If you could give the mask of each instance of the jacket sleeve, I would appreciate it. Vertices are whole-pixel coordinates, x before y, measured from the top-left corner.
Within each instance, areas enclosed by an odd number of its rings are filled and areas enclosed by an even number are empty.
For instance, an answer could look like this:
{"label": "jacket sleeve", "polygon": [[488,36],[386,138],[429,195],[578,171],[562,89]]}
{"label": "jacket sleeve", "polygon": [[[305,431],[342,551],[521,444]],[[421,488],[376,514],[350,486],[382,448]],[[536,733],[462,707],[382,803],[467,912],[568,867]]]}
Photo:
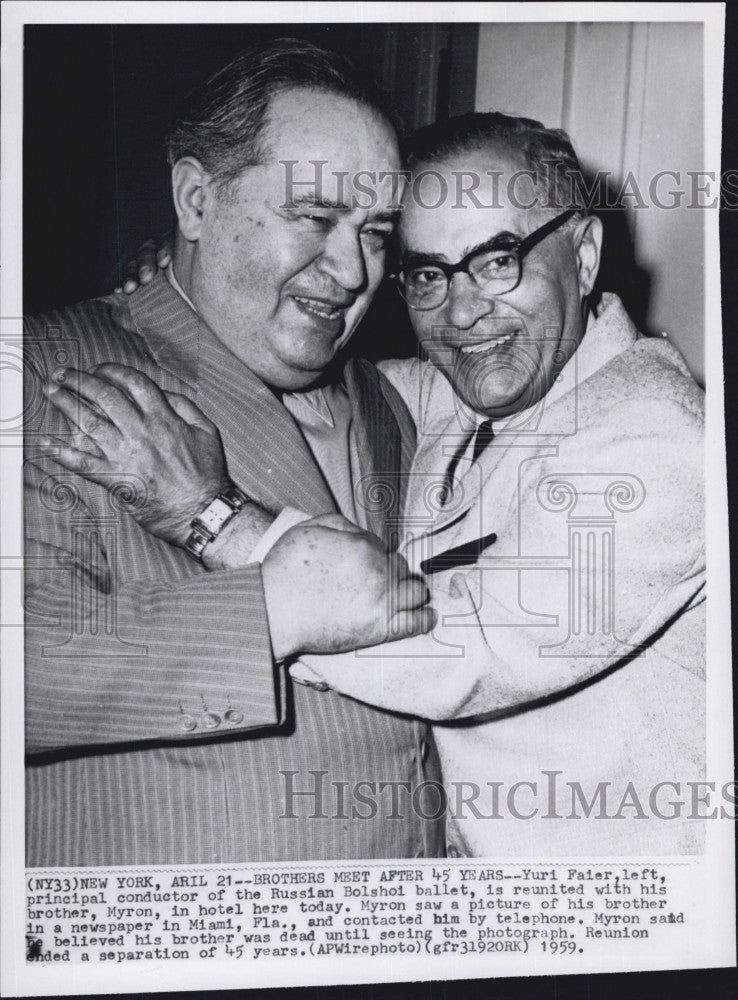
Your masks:
{"label": "jacket sleeve", "polygon": [[[101,489],[63,472],[48,458],[25,462],[25,582],[26,604],[25,656],[27,752],[35,752],[96,745],[203,737],[279,725],[284,716],[283,673],[273,662],[259,565],[252,565],[238,571],[208,572],[198,567],[159,580],[162,556],[152,549],[141,553],[139,578],[127,578],[116,556],[116,519],[94,502]],[[182,554],[172,552],[168,557],[176,561]]]}
{"label": "jacket sleeve", "polygon": [[[432,634],[342,656],[306,658],[328,683],[343,693],[387,708],[441,720],[503,713],[588,682],[639,651],[688,608],[704,600],[703,493],[704,452],[701,422],[676,404],[648,399],[613,408],[599,427],[582,430],[559,446],[557,455],[521,462],[515,501],[500,515],[500,537],[513,530],[519,532],[519,552],[511,561],[495,557],[493,548],[471,571],[437,574],[432,595],[440,620]],[[705,665],[691,662],[685,649],[681,666],[698,673]]]}

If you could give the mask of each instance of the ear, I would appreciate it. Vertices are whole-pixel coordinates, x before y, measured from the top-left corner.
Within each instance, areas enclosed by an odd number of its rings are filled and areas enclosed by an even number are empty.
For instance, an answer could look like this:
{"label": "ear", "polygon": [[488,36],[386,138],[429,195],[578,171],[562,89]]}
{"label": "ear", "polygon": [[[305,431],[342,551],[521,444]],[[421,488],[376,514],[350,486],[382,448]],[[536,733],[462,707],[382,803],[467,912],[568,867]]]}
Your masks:
{"label": "ear", "polygon": [[193,157],[184,157],[176,162],[172,170],[172,185],[173,199],[178,218],[180,231],[186,240],[193,242],[199,239],[202,225],[206,183],[210,179],[199,161]]}
{"label": "ear", "polygon": [[603,230],[601,220],[594,216],[588,216],[578,222],[574,235],[576,250],[579,285],[582,298],[586,298],[592,290],[599,270],[601,253]]}

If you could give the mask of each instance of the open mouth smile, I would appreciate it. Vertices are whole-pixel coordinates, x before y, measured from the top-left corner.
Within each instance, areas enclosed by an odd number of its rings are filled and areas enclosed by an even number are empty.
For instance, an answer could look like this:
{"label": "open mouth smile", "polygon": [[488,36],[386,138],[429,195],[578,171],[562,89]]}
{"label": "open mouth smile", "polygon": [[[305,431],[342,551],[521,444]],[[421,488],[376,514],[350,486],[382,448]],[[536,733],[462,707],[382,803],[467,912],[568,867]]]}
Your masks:
{"label": "open mouth smile", "polygon": [[498,347],[510,341],[519,331],[515,330],[507,334],[493,338],[487,341],[461,346],[460,351],[465,354],[472,354],[489,353],[493,351]]}
{"label": "open mouth smile", "polygon": [[294,295],[293,299],[303,310],[315,316],[325,320],[336,320],[341,317],[348,307],[347,305],[335,304],[322,300]]}

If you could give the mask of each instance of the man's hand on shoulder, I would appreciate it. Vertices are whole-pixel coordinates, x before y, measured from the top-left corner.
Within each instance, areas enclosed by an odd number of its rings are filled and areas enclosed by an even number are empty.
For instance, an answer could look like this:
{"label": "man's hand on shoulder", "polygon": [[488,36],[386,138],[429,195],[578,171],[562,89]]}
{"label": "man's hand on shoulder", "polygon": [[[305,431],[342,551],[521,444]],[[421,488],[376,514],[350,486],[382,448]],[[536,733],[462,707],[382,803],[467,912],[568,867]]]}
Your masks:
{"label": "man's hand on shoulder", "polygon": [[359,528],[338,514],[328,514],[304,522],[286,532],[268,553],[261,566],[274,655],[279,660],[304,652],[327,653],[340,652],[426,632],[434,626],[435,614],[428,604],[430,593],[424,581],[411,573],[404,559],[396,553],[389,553],[378,537]]}
{"label": "man's hand on shoulder", "polygon": [[[149,532],[177,546],[185,546],[194,518],[230,483],[219,431],[187,397],[165,392],[140,371],[107,363],[87,373],[66,369],[61,380],[47,386],[48,398],[78,432],[71,437],[38,440],[41,445],[54,448],[56,461],[67,469],[108,489],[122,483],[138,487],[128,512]],[[388,553],[380,540],[337,514],[327,514],[292,527],[272,547],[261,566],[274,655],[278,660],[304,652],[327,653],[339,652],[430,631],[434,622],[427,585],[411,573],[403,557]],[[250,564],[253,547],[272,522],[274,514],[249,503],[204,550],[203,561],[210,570],[236,569]]]}
{"label": "man's hand on shoulder", "polygon": [[56,449],[56,460],[67,469],[109,489],[123,482],[135,487],[136,496],[129,513],[149,532],[182,547],[188,538],[192,519],[230,482],[220,435],[214,424],[186,396],[162,391],[150,378],[135,369],[115,364],[104,364],[87,373],[68,368],[47,386],[48,398],[78,432],[73,438],[49,438],[39,443]]}
{"label": "man's hand on shoulder", "polygon": [[121,268],[122,279],[120,285],[114,290],[118,292],[124,292],[128,295],[132,294],[138,287],[150,283],[158,272],[167,268],[172,259],[172,233],[167,233],[157,239],[151,239],[144,242],[136,251],[136,257],[126,262]]}

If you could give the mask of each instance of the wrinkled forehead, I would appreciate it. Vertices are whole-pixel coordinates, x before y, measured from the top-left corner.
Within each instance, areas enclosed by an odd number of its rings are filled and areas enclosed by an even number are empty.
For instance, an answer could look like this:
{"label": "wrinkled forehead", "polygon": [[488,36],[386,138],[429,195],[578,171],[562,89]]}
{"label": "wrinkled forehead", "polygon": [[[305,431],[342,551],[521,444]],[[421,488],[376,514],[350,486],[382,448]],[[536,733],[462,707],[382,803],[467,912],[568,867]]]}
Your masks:
{"label": "wrinkled forehead", "polygon": [[[299,87],[278,92],[271,99],[262,136],[268,159],[267,165],[292,182],[295,191],[307,195],[312,191],[319,200],[340,201],[343,195],[357,197],[365,187],[372,192],[374,199],[390,200],[388,193],[394,191],[397,204],[402,194],[402,170],[397,138],[392,126],[373,109],[348,96],[315,88]],[[372,200],[368,193],[365,200]]]}
{"label": "wrinkled forehead", "polygon": [[403,197],[400,234],[403,247],[416,251],[458,254],[464,248],[503,232],[522,238],[541,224],[540,198],[535,175],[528,167],[522,153],[496,143],[490,143],[482,149],[469,150],[440,160],[416,164],[411,172]]}

